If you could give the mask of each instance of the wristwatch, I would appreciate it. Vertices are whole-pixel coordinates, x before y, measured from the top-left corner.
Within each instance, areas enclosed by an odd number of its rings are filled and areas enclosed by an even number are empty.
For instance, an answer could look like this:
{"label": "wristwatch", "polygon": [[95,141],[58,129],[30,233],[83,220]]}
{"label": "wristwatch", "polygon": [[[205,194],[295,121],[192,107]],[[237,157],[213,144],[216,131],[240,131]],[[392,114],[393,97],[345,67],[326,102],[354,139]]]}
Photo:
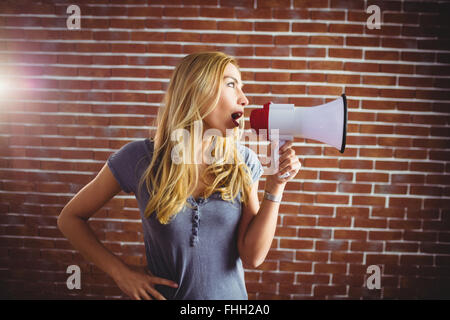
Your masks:
{"label": "wristwatch", "polygon": [[282,195],[276,196],[272,194],[265,191],[264,192],[264,199],[266,199],[274,202],[281,203],[281,201]]}

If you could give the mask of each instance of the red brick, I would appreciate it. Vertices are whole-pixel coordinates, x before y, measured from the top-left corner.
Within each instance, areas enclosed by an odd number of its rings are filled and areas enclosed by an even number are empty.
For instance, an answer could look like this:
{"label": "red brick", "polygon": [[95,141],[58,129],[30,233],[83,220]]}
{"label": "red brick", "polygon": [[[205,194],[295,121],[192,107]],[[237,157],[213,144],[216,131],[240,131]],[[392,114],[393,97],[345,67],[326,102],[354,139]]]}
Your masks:
{"label": "red brick", "polygon": [[311,19],[314,20],[345,20],[345,12],[341,11],[342,12],[334,11],[311,11],[310,9]]}
{"label": "red brick", "polygon": [[255,50],[256,55],[259,56],[289,56],[290,54],[290,50],[288,47],[276,46],[274,47],[257,47]]}
{"label": "red brick", "polygon": [[393,174],[392,177],[392,182],[403,183],[422,183],[425,181],[425,177],[424,175],[404,174]]}
{"label": "red brick", "polygon": [[374,193],[387,194],[406,194],[407,192],[407,188],[406,186],[402,186],[382,185],[376,185],[374,191]]}
{"label": "red brick", "polygon": [[380,64],[380,72],[387,73],[395,73],[406,74],[410,74],[414,73],[414,66],[407,64]]}
{"label": "red brick", "polygon": [[348,85],[345,89],[345,93],[350,96],[354,96],[371,97],[375,97],[379,96],[380,92],[380,89],[375,88],[361,87],[348,87]]}
{"label": "red brick", "polygon": [[354,227],[361,228],[380,228],[385,229],[387,226],[387,220],[385,219],[355,219],[354,222]]}
{"label": "red brick", "polygon": [[306,283],[310,283],[314,284],[319,283],[328,284],[330,276],[328,275],[315,275],[301,274],[297,274],[296,278],[296,282],[299,283],[303,284]]}
{"label": "red brick", "polygon": [[384,206],[386,201],[385,197],[361,196],[353,196],[353,204],[360,205],[382,206]]}
{"label": "red brick", "polygon": [[[389,252],[389,251],[396,252],[418,252],[419,246],[417,243],[411,243],[393,242],[388,242],[386,245],[386,251]],[[406,257],[403,254],[402,258]]]}
{"label": "red brick", "polygon": [[327,296],[341,296],[346,295],[347,289],[346,290],[347,285],[335,286],[336,285],[330,286],[324,286],[318,285],[314,287],[314,295],[318,297]]}
{"label": "red brick", "polygon": [[[274,41],[274,36],[268,35],[248,35],[242,34],[244,35],[238,35],[238,41],[239,43],[252,44],[279,44],[281,45],[290,43],[290,41],[286,41],[284,44],[283,41],[279,42],[278,41],[279,37],[275,37]],[[242,64],[242,58],[239,63]]]}
{"label": "red brick", "polygon": [[376,265],[383,264],[397,264],[399,260],[399,256],[397,255],[392,255],[384,254],[386,255],[376,254],[368,254],[366,258],[366,263],[367,265],[378,264]]}
{"label": "red brick", "polygon": [[378,47],[380,44],[380,39],[376,37],[359,37],[347,36],[346,39],[346,45],[348,46],[352,46],[371,47]]}
{"label": "red brick", "polygon": [[360,76],[358,75],[344,75],[332,74],[328,74],[327,76],[326,74],[327,82],[332,83],[338,83],[355,84],[359,84],[360,82]]}
{"label": "red brick", "polygon": [[379,72],[380,70],[380,66],[379,64],[369,63],[360,63],[350,62],[346,62],[344,66],[344,70],[347,71],[369,72]]}
{"label": "red brick", "polygon": [[359,253],[354,253],[336,252],[331,252],[331,262],[353,263],[362,263],[363,261],[363,254]]}
{"label": "red brick", "polygon": [[294,0],[294,7],[309,8],[328,8],[328,1],[326,0]]}
{"label": "red brick", "polygon": [[434,242],[438,240],[437,232],[430,232],[416,231],[412,231],[406,230],[408,231],[404,231],[404,240],[409,241],[415,241]]}
{"label": "red brick", "polygon": [[343,183],[339,184],[339,192],[350,193],[371,193],[371,189],[372,189],[371,185],[367,184],[350,184]]}
{"label": "red brick", "polygon": [[295,73],[291,74],[291,80],[293,81],[312,82],[324,82],[325,80],[325,76],[324,74],[308,73]]}
{"label": "red brick", "polygon": [[200,11],[199,16],[209,17],[222,18],[233,18],[235,14],[235,12],[234,8],[226,8],[224,7],[220,8],[204,7],[200,7]]}
{"label": "red brick", "polygon": [[228,1],[220,1],[220,5],[224,7],[242,7],[253,8],[254,4],[253,0],[232,0]]}
{"label": "red brick", "polygon": [[421,221],[419,220],[412,220],[408,221],[402,220],[392,220],[394,219],[390,220],[389,221],[388,227],[391,229],[402,229],[406,230],[415,229],[420,229],[421,223]]}
{"label": "red brick", "polygon": [[298,213],[302,214],[321,215],[332,215],[333,213],[333,208],[329,207],[314,206],[302,205],[301,205],[299,210]]}
{"label": "red brick", "polygon": [[318,224],[319,226],[338,227],[350,227],[351,225],[351,219],[349,218],[345,218],[337,217],[339,218],[324,217],[320,217],[319,220]]}
{"label": "red brick", "polygon": [[313,45],[327,45],[338,46],[342,46],[344,42],[344,38],[343,37],[331,36],[325,36],[315,35],[310,37],[310,39],[309,43]]}
{"label": "red brick", "polygon": [[382,45],[383,47],[402,48],[417,48],[417,40],[415,39],[408,39],[388,38],[383,38],[382,41]]}
{"label": "red brick", "polygon": [[257,8],[256,10],[252,8],[244,8],[234,7],[236,18],[241,19],[239,18],[248,19],[271,19],[272,17],[272,10],[267,8]]}
{"label": "red brick", "polygon": [[320,263],[316,263],[314,266],[314,273],[318,274],[323,273],[333,273],[331,274],[337,273],[337,274],[341,273],[346,273],[346,264],[335,264],[331,263],[327,264]]}
{"label": "red brick", "polygon": [[274,282],[279,283],[290,283],[294,282],[295,277],[293,273],[289,273],[271,272],[264,272],[262,275],[262,281],[265,282],[270,283]]}
{"label": "red brick", "polygon": [[322,33],[327,32],[327,25],[324,23],[293,23],[292,26],[292,31],[295,32],[303,32],[318,33]]}
{"label": "red brick", "polygon": [[289,81],[290,76],[289,73],[266,73],[260,72],[262,73],[256,73],[255,78],[255,80],[260,81]]}
{"label": "red brick", "polygon": [[[357,161],[353,160],[342,160],[340,163],[340,168],[355,169],[372,169],[373,167],[373,161],[369,160],[361,160]],[[370,144],[374,144],[376,143],[372,143]],[[364,143],[367,144],[369,143]]]}
{"label": "red brick", "polygon": [[[343,217],[341,218],[352,217],[360,217],[367,218],[369,214],[369,210],[368,208],[350,207],[338,207],[337,210],[337,217]],[[375,208],[372,209],[375,210]]]}
{"label": "red brick", "polygon": [[383,240],[387,241],[396,240],[402,240],[402,232],[400,231],[369,231],[369,240]]}
{"label": "red brick", "polygon": [[317,241],[316,244],[316,250],[340,250],[344,251],[348,250],[349,246],[347,241],[337,240],[331,240],[327,241]]}
{"label": "red brick", "polygon": [[275,292],[277,284],[273,282],[271,283],[256,283],[250,282],[252,283],[247,283],[246,285],[248,292],[253,292],[270,293]]}
{"label": "red brick", "polygon": [[365,231],[351,230],[335,230],[334,234],[334,238],[336,239],[340,239],[359,240],[363,240],[367,239],[367,232]]}
{"label": "red brick", "polygon": [[345,23],[347,24],[333,24],[333,23],[329,25],[329,32],[333,33],[346,34],[363,34],[364,32],[364,26],[362,25]]}
{"label": "red brick", "polygon": [[312,270],[312,263],[308,262],[285,262],[281,261],[280,264],[280,271],[285,271],[304,272],[311,272]]}
{"label": "red brick", "polygon": [[297,251],[296,253],[296,257],[295,259],[299,261],[317,261],[326,262],[328,259],[328,253],[322,252],[313,252],[301,251]]}
{"label": "red brick", "polygon": [[300,228],[302,229],[298,229],[298,237],[302,239],[307,238],[314,238],[327,239],[331,238],[331,230],[327,229],[314,229]]}
{"label": "red brick", "polygon": [[290,0],[259,0],[258,3],[258,7],[262,8],[266,7],[269,8],[282,7],[280,8],[288,7],[291,5]]}
{"label": "red brick", "polygon": [[302,284],[303,285],[285,284],[280,284],[279,288],[279,292],[285,294],[289,293],[296,294],[301,294],[310,296],[312,291],[312,285],[308,285]]}
{"label": "red brick", "polygon": [[[309,15],[308,10],[285,9],[283,9],[273,8],[272,10],[274,19],[289,19],[294,20],[309,19]],[[290,6],[286,6],[287,9]]]}
{"label": "red brick", "polygon": [[363,82],[364,84],[377,85],[395,85],[396,83],[396,77],[380,76],[363,76]]}
{"label": "red brick", "polygon": [[252,22],[230,21],[219,21],[217,24],[217,29],[220,30],[240,30],[249,31],[253,29],[253,24]]}
{"label": "red brick", "polygon": [[402,135],[418,135],[425,136],[434,135],[430,133],[430,128],[427,128],[415,126],[397,126],[395,127],[395,131],[394,133]]}

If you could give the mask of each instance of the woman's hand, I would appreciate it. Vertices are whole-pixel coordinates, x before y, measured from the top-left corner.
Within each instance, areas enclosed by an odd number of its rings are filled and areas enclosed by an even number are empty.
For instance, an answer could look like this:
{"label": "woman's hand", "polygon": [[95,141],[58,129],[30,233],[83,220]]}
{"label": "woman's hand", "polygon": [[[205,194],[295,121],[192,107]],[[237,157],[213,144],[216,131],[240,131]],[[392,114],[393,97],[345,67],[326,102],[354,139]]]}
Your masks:
{"label": "woman's hand", "polygon": [[[281,185],[286,184],[289,180],[293,179],[301,168],[301,164],[292,146],[292,141],[287,141],[279,150],[279,169],[277,173],[267,177],[267,182],[271,185]],[[289,176],[282,178],[279,177],[286,173],[289,173]]]}
{"label": "woman's hand", "polygon": [[113,279],[122,291],[134,300],[153,300],[152,298],[159,300],[167,300],[153,287],[156,285],[164,285],[176,288],[179,286],[172,281],[165,279],[156,277],[151,274],[146,267],[140,267],[128,266],[126,269]]}

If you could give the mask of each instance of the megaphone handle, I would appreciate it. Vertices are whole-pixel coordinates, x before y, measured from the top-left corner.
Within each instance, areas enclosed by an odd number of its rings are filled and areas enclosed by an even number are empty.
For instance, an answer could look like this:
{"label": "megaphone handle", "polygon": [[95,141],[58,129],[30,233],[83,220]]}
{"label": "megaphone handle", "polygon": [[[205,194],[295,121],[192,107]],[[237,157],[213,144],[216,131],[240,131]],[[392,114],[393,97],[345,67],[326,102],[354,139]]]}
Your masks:
{"label": "megaphone handle", "polygon": [[[279,145],[278,150],[275,151],[272,156],[272,163],[277,163],[278,171],[279,169],[279,164],[280,166],[279,159],[279,152],[278,152],[281,147],[285,144],[287,140],[281,140],[280,138],[279,143]],[[289,176],[289,172],[286,173],[282,175],[279,175],[279,178],[282,179],[283,179]]]}

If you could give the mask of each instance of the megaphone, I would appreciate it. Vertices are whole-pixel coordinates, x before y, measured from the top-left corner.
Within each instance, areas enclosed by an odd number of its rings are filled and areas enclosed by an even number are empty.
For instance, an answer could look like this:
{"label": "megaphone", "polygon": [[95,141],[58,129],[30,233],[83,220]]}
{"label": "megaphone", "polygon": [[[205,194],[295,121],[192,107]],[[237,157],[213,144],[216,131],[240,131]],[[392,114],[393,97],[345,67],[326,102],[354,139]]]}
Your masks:
{"label": "megaphone", "polygon": [[[261,130],[266,130],[270,141],[272,139],[271,134],[274,130],[278,130],[278,137],[280,141],[280,147],[288,140],[293,140],[294,137],[305,138],[322,142],[334,147],[342,153],[344,152],[346,143],[347,121],[347,103],[345,94],[343,94],[337,99],[325,104],[313,107],[296,107],[292,104],[275,104],[271,102],[265,104],[263,108],[253,110],[250,115],[250,122],[251,126],[259,135]],[[274,155],[278,155],[277,151]],[[273,160],[278,161],[272,157]]]}

